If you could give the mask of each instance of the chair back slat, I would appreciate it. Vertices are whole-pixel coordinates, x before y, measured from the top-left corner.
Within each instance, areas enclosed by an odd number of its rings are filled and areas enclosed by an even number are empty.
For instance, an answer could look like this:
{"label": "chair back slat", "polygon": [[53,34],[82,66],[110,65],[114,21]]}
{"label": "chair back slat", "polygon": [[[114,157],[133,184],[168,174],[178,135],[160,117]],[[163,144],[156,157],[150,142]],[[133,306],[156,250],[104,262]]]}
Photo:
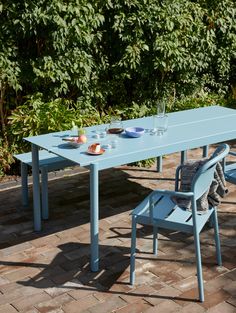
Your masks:
{"label": "chair back slat", "polygon": [[199,175],[196,180],[193,181],[192,186],[192,191],[194,192],[195,198],[196,200],[200,198],[209,188],[214,177],[215,167],[216,169],[216,163],[215,165],[208,169],[204,172]]}
{"label": "chair back slat", "polygon": [[229,146],[226,144],[221,144],[215,151],[209,160],[202,166],[199,169],[196,173],[193,179],[191,187],[191,191],[195,193],[195,199],[197,199],[201,197],[209,188],[211,184],[214,177],[214,174],[217,163],[222,161],[226,156],[229,152]]}

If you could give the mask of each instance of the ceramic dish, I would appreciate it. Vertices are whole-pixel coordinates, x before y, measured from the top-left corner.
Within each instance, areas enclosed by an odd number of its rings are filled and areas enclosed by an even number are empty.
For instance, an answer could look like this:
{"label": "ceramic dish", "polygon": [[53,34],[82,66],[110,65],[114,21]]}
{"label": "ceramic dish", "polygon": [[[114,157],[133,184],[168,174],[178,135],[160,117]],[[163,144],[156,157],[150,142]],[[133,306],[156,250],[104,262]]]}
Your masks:
{"label": "ceramic dish", "polygon": [[[95,144],[91,144],[88,148],[87,153],[93,155],[100,155],[104,153],[105,151],[105,149],[101,148],[101,147],[100,143],[93,143]],[[98,149],[100,150],[97,150]]]}
{"label": "ceramic dish", "polygon": [[145,131],[145,129],[141,127],[128,127],[130,128],[126,128],[125,131],[125,132],[127,136],[136,138],[142,136]]}
{"label": "ceramic dish", "polygon": [[104,153],[105,151],[105,149],[100,148],[102,149],[98,152],[94,152],[90,150],[87,150],[87,154],[94,155],[100,155]]}
{"label": "ceramic dish", "polygon": [[108,133],[113,134],[119,134],[123,132],[125,130],[122,128],[111,128],[107,130]]}
{"label": "ceramic dish", "polygon": [[74,136],[76,137],[67,137],[62,139],[62,140],[67,142],[70,146],[77,148],[81,146],[81,145],[84,143],[78,142],[78,137]]}

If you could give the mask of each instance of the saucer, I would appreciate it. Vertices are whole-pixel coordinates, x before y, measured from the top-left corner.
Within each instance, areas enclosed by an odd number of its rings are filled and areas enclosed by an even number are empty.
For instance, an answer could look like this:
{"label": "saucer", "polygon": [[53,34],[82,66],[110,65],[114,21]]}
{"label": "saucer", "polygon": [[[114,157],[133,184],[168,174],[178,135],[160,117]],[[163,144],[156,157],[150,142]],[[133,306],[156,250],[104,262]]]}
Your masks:
{"label": "saucer", "polygon": [[111,128],[107,130],[108,133],[113,134],[119,134],[123,132],[125,130],[122,128]]}
{"label": "saucer", "polygon": [[100,155],[104,153],[105,151],[105,149],[101,148],[99,152],[94,152],[89,149],[85,152],[87,152],[87,154],[94,155]]}
{"label": "saucer", "polygon": [[100,147],[100,144],[99,143],[95,143],[91,145],[88,147],[87,153],[93,155],[100,155],[104,153],[105,151],[105,149],[101,148],[100,149],[98,152],[94,151],[94,149],[91,149],[99,145]]}
{"label": "saucer", "polygon": [[61,139],[66,142],[71,146],[75,148],[81,147],[80,146],[84,143],[78,142],[78,137],[76,136],[72,137],[66,137]]}

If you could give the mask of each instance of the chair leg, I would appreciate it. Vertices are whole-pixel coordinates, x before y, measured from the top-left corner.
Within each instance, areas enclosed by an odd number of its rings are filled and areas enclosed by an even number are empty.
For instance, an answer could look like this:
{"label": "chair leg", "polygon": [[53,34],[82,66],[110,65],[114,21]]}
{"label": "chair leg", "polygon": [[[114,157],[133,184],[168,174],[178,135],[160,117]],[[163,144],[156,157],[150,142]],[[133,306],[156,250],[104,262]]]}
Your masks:
{"label": "chair leg", "polygon": [[153,226],[153,254],[156,255],[157,255],[158,251],[158,236],[157,238],[158,234],[158,228],[155,226]]}
{"label": "chair leg", "polygon": [[46,166],[41,168],[41,172],[42,188],[42,218],[46,220],[47,219],[49,218],[48,201],[48,170]]}
{"label": "chair leg", "polygon": [[194,233],[194,240],[196,256],[197,266],[197,271],[198,285],[199,295],[199,299],[202,303],[204,300],[204,291],[203,282],[202,269],[201,258],[200,241],[199,234],[196,230]]}
{"label": "chair leg", "polygon": [[131,243],[131,248],[130,265],[130,284],[133,285],[134,285],[135,281],[135,261],[136,243],[136,216],[132,216],[132,226]]}
{"label": "chair leg", "polygon": [[22,202],[23,206],[28,206],[28,165],[25,163],[21,162],[21,178],[22,194]]}
{"label": "chair leg", "polygon": [[217,212],[215,208],[214,211],[212,215],[212,219],[214,228],[214,234],[216,249],[217,264],[220,266],[222,266],[222,264],[221,250],[220,241],[219,232],[218,221]]}

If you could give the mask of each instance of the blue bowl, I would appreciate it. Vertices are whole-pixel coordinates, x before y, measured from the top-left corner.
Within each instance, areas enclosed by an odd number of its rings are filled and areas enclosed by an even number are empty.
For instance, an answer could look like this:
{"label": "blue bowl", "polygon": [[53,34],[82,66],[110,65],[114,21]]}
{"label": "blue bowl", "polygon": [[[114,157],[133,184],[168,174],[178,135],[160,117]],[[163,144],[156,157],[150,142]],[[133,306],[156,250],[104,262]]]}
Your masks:
{"label": "blue bowl", "polygon": [[126,135],[130,137],[138,137],[142,136],[145,130],[143,129],[145,128],[139,127],[128,127],[130,128],[126,128],[125,131]]}

